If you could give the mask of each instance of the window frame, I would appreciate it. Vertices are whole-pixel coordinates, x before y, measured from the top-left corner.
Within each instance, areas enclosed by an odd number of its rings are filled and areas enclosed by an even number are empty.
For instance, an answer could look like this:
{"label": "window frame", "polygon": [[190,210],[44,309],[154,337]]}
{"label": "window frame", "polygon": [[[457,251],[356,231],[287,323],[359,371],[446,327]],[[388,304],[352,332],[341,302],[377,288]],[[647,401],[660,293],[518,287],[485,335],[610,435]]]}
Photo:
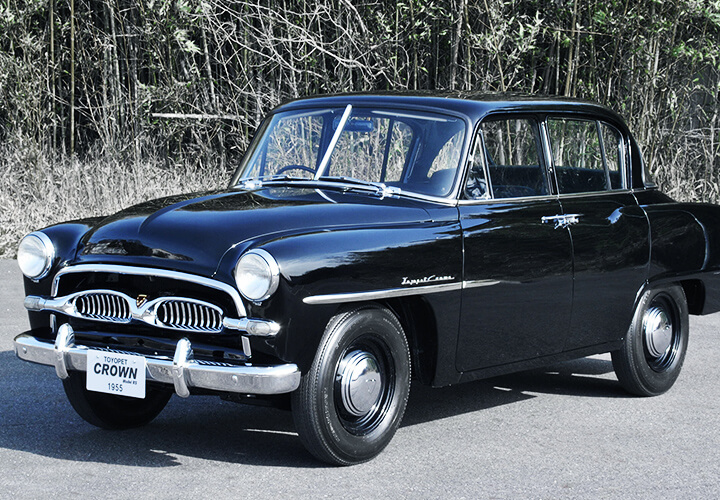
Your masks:
{"label": "window frame", "polygon": [[[544,115],[527,110],[517,112],[507,111],[491,113],[482,117],[476,124],[470,146],[468,160],[473,156],[472,162],[467,160],[459,194],[459,203],[464,204],[472,204],[493,201],[503,201],[550,198],[556,195],[556,188],[554,184],[554,177],[550,175],[550,170],[546,155],[545,139],[542,128],[545,119]],[[539,166],[548,193],[528,196],[496,197],[487,159],[487,147],[482,125],[491,121],[502,121],[505,120],[527,120],[533,133]],[[488,196],[480,199],[473,199],[466,197],[465,188],[470,176],[472,164],[482,161],[482,168],[486,184],[488,188]],[[479,140],[482,147],[481,159],[476,158],[474,153]]]}
{"label": "window frame", "polygon": [[[594,116],[556,113],[548,113],[543,118],[541,128],[544,136],[546,160],[549,166],[548,170],[554,180],[555,193],[560,197],[596,195],[629,191],[631,183],[628,177],[629,173],[627,152],[628,142],[621,129],[611,122],[601,117]],[[550,136],[549,120],[554,120],[594,122],[596,132],[598,136],[600,146],[601,158],[605,174],[607,189],[596,191],[581,191],[565,193],[561,193],[555,161],[555,157]],[[605,138],[602,129],[603,125],[615,131],[619,139],[618,150],[618,157],[621,186],[613,189],[610,177],[610,170],[607,162]]]}

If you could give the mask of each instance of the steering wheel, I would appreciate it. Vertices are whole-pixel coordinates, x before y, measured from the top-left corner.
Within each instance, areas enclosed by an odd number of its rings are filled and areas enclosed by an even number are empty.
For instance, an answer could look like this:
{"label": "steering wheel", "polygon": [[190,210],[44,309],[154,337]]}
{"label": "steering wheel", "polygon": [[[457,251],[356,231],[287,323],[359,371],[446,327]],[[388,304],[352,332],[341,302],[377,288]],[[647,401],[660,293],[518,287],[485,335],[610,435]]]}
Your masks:
{"label": "steering wheel", "polygon": [[313,176],[315,173],[314,169],[312,169],[306,166],[302,165],[286,165],[278,170],[276,173],[278,175],[291,170],[300,170],[308,172]]}
{"label": "steering wheel", "polygon": [[480,168],[473,166],[465,186],[464,191],[466,198],[473,200],[485,199],[489,194],[484,176]]}

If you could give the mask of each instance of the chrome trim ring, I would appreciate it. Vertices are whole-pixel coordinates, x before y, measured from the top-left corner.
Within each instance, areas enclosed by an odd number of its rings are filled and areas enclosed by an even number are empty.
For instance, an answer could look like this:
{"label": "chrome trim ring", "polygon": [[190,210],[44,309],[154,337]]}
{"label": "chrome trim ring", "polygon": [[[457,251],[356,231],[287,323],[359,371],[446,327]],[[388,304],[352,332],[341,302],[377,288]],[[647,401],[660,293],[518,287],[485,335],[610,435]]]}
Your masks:
{"label": "chrome trim ring", "polygon": [[232,286],[226,283],[213,279],[181,272],[161,269],[139,267],[120,265],[96,264],[81,264],[70,266],[60,269],[56,274],[53,280],[51,293],[52,297],[56,297],[59,284],[59,279],[66,274],[100,272],[121,274],[128,275],[151,276],[174,279],[181,281],[185,281],[209,287],[226,293],[231,297],[240,317],[246,317],[247,313],[241,297],[238,291]]}
{"label": "chrome trim ring", "polygon": [[360,417],[370,412],[377,403],[382,391],[383,383],[378,362],[373,354],[362,350],[356,350],[349,353],[341,360],[338,371],[341,399],[345,410],[353,416]]}
{"label": "chrome trim ring", "polygon": [[[255,303],[260,303],[267,299],[275,293],[279,285],[280,275],[280,271],[279,266],[276,260],[270,253],[263,249],[257,248],[244,253],[238,260],[233,270],[233,274],[236,280],[236,283],[241,294],[248,300]],[[267,291],[261,297],[256,299],[250,298],[244,295],[237,277],[237,270],[243,258],[250,255],[255,255],[262,259],[268,266],[271,276]]]}
{"label": "chrome trim ring", "polygon": [[652,357],[660,358],[670,347],[672,339],[673,328],[671,320],[662,308],[652,307],[646,311],[643,321],[643,336],[645,340],[645,345]]}
{"label": "chrome trim ring", "polygon": [[370,433],[384,422],[388,414],[392,412],[393,400],[396,389],[397,375],[395,361],[388,345],[382,337],[373,333],[367,333],[357,338],[343,350],[338,359],[334,375],[333,399],[339,421],[345,430],[355,436],[364,436]]}
{"label": "chrome trim ring", "polygon": [[56,252],[55,247],[51,239],[44,233],[40,231],[36,231],[26,235],[21,241],[21,245],[23,240],[30,238],[38,238],[48,252],[45,256],[45,263],[41,272],[35,276],[26,276],[34,282],[37,282],[48,275],[56,256]]}
{"label": "chrome trim ring", "polygon": [[659,294],[651,301],[643,315],[641,326],[642,344],[645,354],[645,358],[648,365],[653,371],[660,373],[665,372],[673,368],[678,361],[681,348],[682,336],[682,329],[677,308],[672,298],[664,294]]}

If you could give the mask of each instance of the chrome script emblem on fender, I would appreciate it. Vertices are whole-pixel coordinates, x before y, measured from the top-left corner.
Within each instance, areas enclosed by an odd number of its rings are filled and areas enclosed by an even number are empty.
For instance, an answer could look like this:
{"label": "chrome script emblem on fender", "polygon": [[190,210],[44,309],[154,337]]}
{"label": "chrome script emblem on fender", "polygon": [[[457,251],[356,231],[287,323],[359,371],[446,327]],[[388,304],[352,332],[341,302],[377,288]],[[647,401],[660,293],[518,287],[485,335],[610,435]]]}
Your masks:
{"label": "chrome script emblem on fender", "polygon": [[406,277],[402,277],[401,285],[406,286],[413,286],[422,285],[430,283],[446,281],[453,281],[456,279],[452,276],[439,276],[434,275],[421,278],[413,278],[413,279]]}

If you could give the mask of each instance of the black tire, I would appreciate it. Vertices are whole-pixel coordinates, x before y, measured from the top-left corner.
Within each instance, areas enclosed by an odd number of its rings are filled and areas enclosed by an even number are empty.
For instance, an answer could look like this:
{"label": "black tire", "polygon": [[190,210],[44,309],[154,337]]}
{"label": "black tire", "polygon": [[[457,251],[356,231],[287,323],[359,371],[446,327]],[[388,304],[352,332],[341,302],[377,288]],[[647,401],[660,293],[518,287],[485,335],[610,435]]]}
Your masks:
{"label": "black tire", "polygon": [[388,309],[366,306],[338,314],[328,323],[310,370],[302,378],[300,386],[292,395],[292,409],[296,428],[301,440],[310,453],[320,460],[335,465],[350,465],[368,461],[380,453],[391,440],[399,425],[406,407],[410,385],[410,356],[406,338],[398,319]]}
{"label": "black tire", "polygon": [[612,353],[613,366],[620,383],[628,392],[642,396],[654,396],[664,393],[672,387],[680,373],[687,349],[689,334],[689,326],[687,301],[683,289],[679,286],[668,286],[645,291],[638,304],[631,324],[621,349]]}
{"label": "black tire", "polygon": [[143,426],[155,418],[166,405],[172,395],[173,391],[150,386],[146,387],[146,397],[143,399],[120,396],[86,390],[86,372],[71,372],[69,377],[63,381],[63,386],[69,401],[79,416],[92,425],[105,429],[117,430]]}

